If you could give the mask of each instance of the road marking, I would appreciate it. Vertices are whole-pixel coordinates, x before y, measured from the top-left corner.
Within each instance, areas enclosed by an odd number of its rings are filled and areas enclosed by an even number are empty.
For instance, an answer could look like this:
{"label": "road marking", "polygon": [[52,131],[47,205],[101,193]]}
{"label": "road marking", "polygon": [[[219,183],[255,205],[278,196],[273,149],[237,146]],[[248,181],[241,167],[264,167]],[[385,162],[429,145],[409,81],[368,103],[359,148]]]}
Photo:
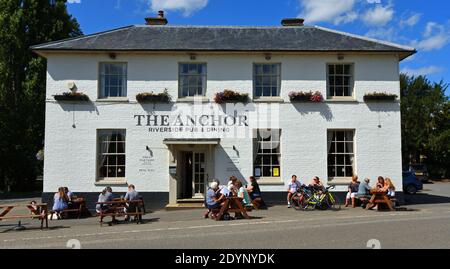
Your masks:
{"label": "road marking", "polygon": [[[324,224],[318,224],[318,222],[325,220],[330,220],[330,216],[318,217],[320,218],[298,219],[294,219],[266,221],[259,221],[253,222],[249,221],[243,222],[236,222],[219,224],[199,225],[183,227],[178,227],[158,228],[143,230],[132,230],[118,231],[68,235],[49,236],[37,237],[30,237],[15,239],[6,239],[2,242],[32,241],[35,240],[52,239],[73,238],[101,236],[129,233],[147,233],[165,231],[176,231],[188,229],[198,229],[233,226],[275,224],[289,223],[302,221],[305,225],[299,226],[296,228],[307,228],[310,221],[315,223],[314,227],[340,226],[347,225],[374,223],[380,222],[401,221],[414,220],[437,219],[447,218],[449,216],[443,217],[442,214],[437,217],[418,218],[417,215],[423,215],[427,212],[421,211],[414,211],[416,218],[411,218],[391,219],[393,218],[386,219],[386,217],[405,216],[411,216],[410,212],[406,211],[404,212],[387,213],[382,215],[348,216],[341,216],[333,218],[333,221],[345,220],[352,219],[350,220],[361,219],[375,219],[373,220],[340,223]],[[378,219],[382,216],[384,219]]]}

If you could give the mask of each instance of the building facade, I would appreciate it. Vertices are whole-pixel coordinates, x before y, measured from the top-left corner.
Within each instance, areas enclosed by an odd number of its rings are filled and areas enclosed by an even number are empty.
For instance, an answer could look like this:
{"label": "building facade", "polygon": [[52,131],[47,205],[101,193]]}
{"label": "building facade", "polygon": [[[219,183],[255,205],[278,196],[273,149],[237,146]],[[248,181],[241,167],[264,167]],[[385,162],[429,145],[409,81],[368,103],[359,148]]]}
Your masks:
{"label": "building facade", "polygon": [[[374,93],[385,93],[400,96],[399,61],[415,53],[414,49],[312,26],[254,27],[220,27],[149,25],[136,25],[102,33],[35,46],[33,50],[48,59],[44,180],[44,200],[49,200],[58,187],[64,186],[93,200],[105,186],[112,186],[115,192],[125,192],[128,184],[134,184],[147,201],[163,206],[176,207],[184,201],[202,201],[208,183],[216,178],[225,184],[232,175],[244,180],[252,175],[256,176],[266,196],[282,202],[291,175],[295,174],[306,184],[317,175],[328,185],[337,185],[336,191],[345,192],[353,174],[374,180],[380,175],[392,178],[398,190],[402,187],[400,99],[369,102],[364,96]],[[322,94],[322,102],[297,102],[289,96],[294,92],[317,92]],[[139,93],[165,93],[172,97],[170,102],[144,102],[138,98]],[[221,102],[225,89],[248,95],[248,102]],[[82,93],[90,97],[88,102],[54,100],[64,92]]]}

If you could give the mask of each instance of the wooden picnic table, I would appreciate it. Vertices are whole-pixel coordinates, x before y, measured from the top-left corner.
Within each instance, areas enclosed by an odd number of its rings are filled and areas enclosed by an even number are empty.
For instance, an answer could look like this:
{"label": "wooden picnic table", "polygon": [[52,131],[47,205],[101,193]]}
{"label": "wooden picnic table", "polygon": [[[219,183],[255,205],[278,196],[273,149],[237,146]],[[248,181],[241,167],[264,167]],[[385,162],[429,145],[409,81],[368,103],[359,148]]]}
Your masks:
{"label": "wooden picnic table", "polygon": [[[112,201],[104,202],[97,202],[96,205],[100,205],[102,208],[104,207],[108,208],[105,211],[97,212],[97,216],[101,217],[100,218],[100,224],[102,227],[104,217],[112,217],[114,220],[116,217],[131,216],[136,216],[138,225],[142,220],[142,216],[145,215],[145,207],[143,199],[137,200],[129,201],[119,198]],[[134,212],[125,212],[126,209],[134,209]]]}
{"label": "wooden picnic table", "polygon": [[[387,205],[390,211],[395,211],[393,204],[393,203],[388,196],[386,192],[386,191],[374,189],[369,192],[372,194],[372,198],[370,199],[371,203],[368,204],[367,208],[368,210],[371,206],[376,204],[377,205],[383,204]],[[378,210],[380,209],[378,205]]]}
{"label": "wooden picnic table", "polygon": [[[24,205],[0,205],[0,211],[1,209],[0,217],[0,221],[2,220],[19,219],[24,219],[28,218],[37,219],[41,220],[41,229],[43,229],[44,223],[45,221],[45,227],[48,228],[48,218],[47,220],[48,209],[47,204],[43,203],[44,204],[39,204],[33,205],[36,207],[32,207],[34,206],[30,204]],[[21,208],[24,207],[29,210],[29,214],[20,214],[14,215],[8,214],[13,211],[13,209]]]}
{"label": "wooden picnic table", "polygon": [[225,213],[229,213],[242,214],[243,218],[250,219],[250,216],[248,215],[246,210],[242,204],[242,198],[238,197],[228,197],[223,203],[223,204],[218,214],[215,219],[216,221],[221,219],[221,218]]}
{"label": "wooden picnic table", "polygon": [[[77,214],[77,218],[80,219],[82,213],[85,212],[89,212],[89,211],[86,206],[86,201],[84,198],[75,196],[72,200],[68,202],[68,208],[60,212],[63,213],[67,218],[68,213],[74,212]],[[51,210],[49,211],[50,215],[50,219],[53,220],[53,216],[55,212],[56,211]]]}

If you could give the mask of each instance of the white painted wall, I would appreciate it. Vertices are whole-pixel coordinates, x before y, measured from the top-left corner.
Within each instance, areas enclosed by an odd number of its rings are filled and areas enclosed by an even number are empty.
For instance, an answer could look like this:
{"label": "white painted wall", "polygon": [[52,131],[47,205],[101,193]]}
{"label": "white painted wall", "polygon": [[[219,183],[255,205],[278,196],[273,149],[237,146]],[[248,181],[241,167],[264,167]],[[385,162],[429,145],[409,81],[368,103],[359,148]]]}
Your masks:
{"label": "white painted wall", "polygon": [[[128,62],[128,102],[122,103],[99,102],[89,105],[56,103],[52,96],[67,91],[67,82],[75,82],[79,91],[88,95],[95,102],[98,94],[98,62],[111,61],[107,55],[97,54],[61,55],[48,55],[45,161],[44,170],[44,192],[53,192],[60,186],[67,186],[75,192],[99,192],[104,186],[95,186],[96,168],[96,129],[126,129],[126,149],[127,181],[136,185],[141,192],[169,192],[168,153],[162,141],[168,134],[150,134],[146,127],[137,127],[133,116],[155,110],[155,113],[164,113],[171,109],[167,105],[143,106],[135,102],[135,94],[147,91],[159,92],[166,88],[175,99],[178,95],[178,62],[189,62],[189,55],[131,55],[119,54],[115,62]],[[292,174],[297,174],[303,181],[315,175],[327,179],[327,128],[347,128],[356,130],[356,149],[357,172],[361,178],[368,177],[374,181],[378,175],[390,176],[401,190],[401,143],[399,103],[367,104],[362,101],[365,93],[379,91],[399,94],[398,59],[396,55],[346,55],[345,61],[355,65],[355,94],[357,102],[346,103],[328,102],[317,104],[290,104],[288,96],[289,91],[321,91],[326,97],[326,64],[337,62],[336,56],[318,55],[273,55],[271,62],[282,64],[282,78],[281,95],[286,103],[279,104],[280,126],[282,130],[282,177],[287,182]],[[262,55],[198,55],[196,62],[206,62],[208,72],[207,97],[211,100],[216,92],[229,89],[252,94],[252,70],[254,62],[267,62]],[[228,138],[221,141],[221,147],[216,149],[215,176],[225,182],[228,176],[225,165],[234,154],[233,145],[240,151],[239,166],[242,176],[247,177],[252,174],[252,139],[238,139]],[[147,154],[146,145],[154,151],[153,173],[139,173],[141,157]],[[262,186],[263,191],[284,191],[286,187],[282,185]],[[125,191],[125,187],[119,187],[116,191]],[[74,122],[77,128],[71,127]]]}

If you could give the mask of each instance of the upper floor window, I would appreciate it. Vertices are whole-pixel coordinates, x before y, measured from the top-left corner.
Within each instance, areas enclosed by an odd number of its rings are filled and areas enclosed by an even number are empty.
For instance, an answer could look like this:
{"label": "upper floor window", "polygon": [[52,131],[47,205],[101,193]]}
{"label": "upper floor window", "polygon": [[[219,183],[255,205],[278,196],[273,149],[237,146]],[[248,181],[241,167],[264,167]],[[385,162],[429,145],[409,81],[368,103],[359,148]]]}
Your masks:
{"label": "upper floor window", "polygon": [[126,130],[98,130],[98,141],[99,145],[98,152],[98,180],[119,180],[125,178],[125,168],[126,170],[125,161],[126,157],[125,152],[125,146]]}
{"label": "upper floor window", "polygon": [[126,97],[127,95],[127,63],[100,63],[100,89],[99,98],[103,98]]}
{"label": "upper floor window", "polygon": [[180,97],[204,96],[206,92],[206,88],[207,78],[206,79],[207,72],[207,68],[206,64],[202,63],[179,63],[179,91]]}
{"label": "upper floor window", "polygon": [[254,89],[254,93],[255,97],[268,97],[279,96],[280,92],[281,82],[281,64],[254,64],[253,77]]}
{"label": "upper floor window", "polygon": [[353,96],[353,69],[354,69],[352,64],[328,64],[328,77],[327,81],[328,87],[328,97],[349,97]]}

